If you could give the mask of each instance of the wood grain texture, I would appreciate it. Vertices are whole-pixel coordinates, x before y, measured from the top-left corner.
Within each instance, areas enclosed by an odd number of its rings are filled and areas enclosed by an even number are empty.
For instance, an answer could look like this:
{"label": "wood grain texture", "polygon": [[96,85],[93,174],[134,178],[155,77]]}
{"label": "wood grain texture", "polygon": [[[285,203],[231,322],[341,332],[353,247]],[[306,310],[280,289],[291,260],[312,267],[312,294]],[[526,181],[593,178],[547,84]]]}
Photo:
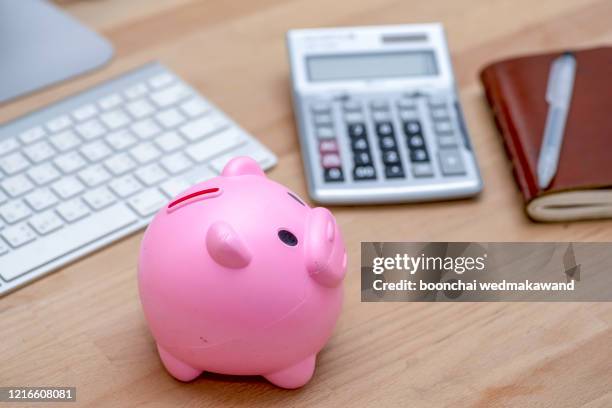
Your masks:
{"label": "wood grain texture", "polygon": [[360,304],[359,253],[361,241],[443,240],[522,241],[575,240],[612,241],[612,220],[547,225],[530,223],[523,213],[522,204],[476,77],[480,67],[493,60],[518,53],[598,45],[612,41],[612,3],[606,0],[410,0],[327,1],[323,0],[203,1],[189,0],[88,1],[64,0],[59,2],[66,10],[108,37],[116,46],[117,56],[109,66],[92,74],[1,107],[0,121],[5,121],[69,95],[153,59],[159,59],[221,107],[277,154],[280,162],[268,175],[306,197],[305,182],[292,112],[284,34],[289,28],[442,21],[446,28],[465,113],[486,186],[478,199],[425,204],[333,208],[347,241],[350,262],[344,309],[333,338],[319,356],[315,377],[305,388],[295,391],[281,390],[256,377],[229,377],[207,374],[190,384],[177,383],[163,370],[142,316],[136,288],[136,261],[140,232],[0,300],[0,385],[69,385],[78,387],[78,403],[66,406],[297,406],[512,407],[576,407],[593,408],[612,407],[612,305],[591,303],[557,304]]}

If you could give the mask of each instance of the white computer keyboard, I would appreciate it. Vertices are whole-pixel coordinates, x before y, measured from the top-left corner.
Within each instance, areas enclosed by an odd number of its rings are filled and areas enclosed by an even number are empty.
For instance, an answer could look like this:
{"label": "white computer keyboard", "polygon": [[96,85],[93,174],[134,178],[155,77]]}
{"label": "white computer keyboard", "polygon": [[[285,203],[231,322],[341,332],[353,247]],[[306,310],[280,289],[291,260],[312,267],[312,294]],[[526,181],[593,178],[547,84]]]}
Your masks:
{"label": "white computer keyboard", "polygon": [[145,226],[159,208],[188,186],[218,175],[224,165],[233,157],[241,155],[252,156],[265,170],[276,164],[276,157],[217,108],[160,64],[152,63],[39,111],[24,116],[0,128],[0,295],[28,282]]}

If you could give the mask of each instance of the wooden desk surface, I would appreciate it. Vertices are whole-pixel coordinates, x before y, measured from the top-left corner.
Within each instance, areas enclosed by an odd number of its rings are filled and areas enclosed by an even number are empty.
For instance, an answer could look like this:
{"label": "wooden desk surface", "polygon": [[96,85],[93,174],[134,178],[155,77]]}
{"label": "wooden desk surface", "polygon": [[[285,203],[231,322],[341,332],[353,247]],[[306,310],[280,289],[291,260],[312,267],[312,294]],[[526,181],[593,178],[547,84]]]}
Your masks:
{"label": "wooden desk surface", "polygon": [[118,52],[110,67],[2,107],[0,117],[3,121],[42,106],[153,59],[162,61],[220,106],[279,155],[279,165],[268,174],[306,197],[305,182],[292,112],[284,34],[289,28],[441,21],[445,24],[467,120],[486,186],[480,198],[458,202],[333,209],[346,236],[350,261],[344,309],[333,338],[319,357],[315,378],[304,388],[296,391],[283,391],[258,378],[236,378],[206,374],[191,384],[177,383],[163,370],[142,316],[136,288],[136,261],[140,232],[0,300],[0,385],[69,385],[78,387],[78,404],[98,406],[166,406],[384,406],[425,407],[612,407],[612,304],[360,304],[359,250],[361,240],[612,240],[612,221],[542,225],[530,223],[522,213],[522,204],[477,81],[478,68],[494,59],[519,53],[599,44],[612,41],[612,3],[606,0],[464,0],[393,0],[345,1],[311,0],[210,1],[185,0],[77,1],[58,1],[66,10],[109,37]]}

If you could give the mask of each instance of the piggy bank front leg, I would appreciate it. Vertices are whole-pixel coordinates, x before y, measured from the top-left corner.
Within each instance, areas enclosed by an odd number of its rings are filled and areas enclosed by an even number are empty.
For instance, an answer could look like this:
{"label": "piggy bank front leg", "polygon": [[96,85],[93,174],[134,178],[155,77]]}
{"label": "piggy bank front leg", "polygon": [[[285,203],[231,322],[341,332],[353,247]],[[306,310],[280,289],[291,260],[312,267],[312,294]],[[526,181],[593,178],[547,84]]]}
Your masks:
{"label": "piggy bank front leg", "polygon": [[158,351],[163,364],[167,370],[172,376],[181,381],[187,382],[192,380],[198,377],[202,372],[201,370],[198,370],[192,367],[180,360],[175,357],[158,344],[157,345]]}
{"label": "piggy bank front leg", "polygon": [[264,377],[273,384],[279,387],[289,389],[293,389],[301,387],[307,383],[313,376],[315,367],[316,355],[312,355],[294,365],[276,372],[264,375]]}

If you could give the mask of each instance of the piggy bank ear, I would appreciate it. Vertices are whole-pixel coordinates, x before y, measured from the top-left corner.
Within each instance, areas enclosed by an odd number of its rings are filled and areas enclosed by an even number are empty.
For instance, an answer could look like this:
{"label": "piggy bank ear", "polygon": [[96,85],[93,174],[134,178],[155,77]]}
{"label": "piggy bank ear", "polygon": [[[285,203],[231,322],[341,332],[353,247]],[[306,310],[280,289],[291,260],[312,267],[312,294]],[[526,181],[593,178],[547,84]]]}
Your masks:
{"label": "piggy bank ear", "polygon": [[310,275],[314,280],[323,285],[329,287],[337,287],[342,281],[346,272],[346,254],[342,238],[338,232],[335,220],[331,213],[326,208],[318,207],[312,210],[309,215],[305,243],[306,265],[308,271]]}
{"label": "piggy bank ear", "polygon": [[222,221],[219,221],[212,224],[209,228],[206,235],[206,246],[209,254],[218,264],[235,269],[244,268],[250,263],[252,256],[249,250],[238,235],[230,225]]}
{"label": "piggy bank ear", "polygon": [[239,156],[229,161],[225,166],[221,174],[223,176],[257,175],[258,176],[265,177],[265,174],[261,168],[256,161],[249,157],[243,156]]}

